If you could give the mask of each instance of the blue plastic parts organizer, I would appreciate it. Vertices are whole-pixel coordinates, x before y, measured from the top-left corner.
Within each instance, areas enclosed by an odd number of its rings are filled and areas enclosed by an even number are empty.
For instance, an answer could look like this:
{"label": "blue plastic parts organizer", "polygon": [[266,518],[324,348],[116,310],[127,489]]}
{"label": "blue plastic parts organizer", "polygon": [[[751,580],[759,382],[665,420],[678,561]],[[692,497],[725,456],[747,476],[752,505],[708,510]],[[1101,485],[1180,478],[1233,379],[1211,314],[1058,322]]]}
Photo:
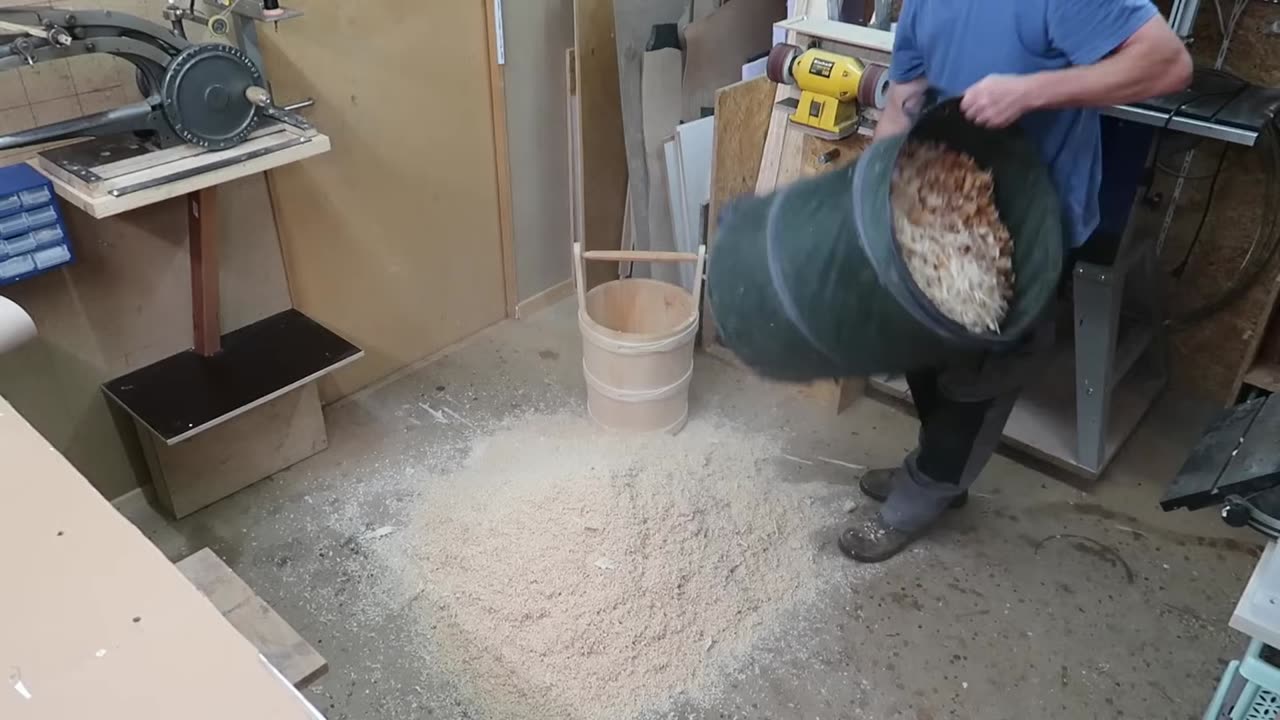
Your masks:
{"label": "blue plastic parts organizer", "polygon": [[30,166],[24,163],[0,167],[0,286],[7,285],[71,262],[72,255],[65,224],[50,181]]}

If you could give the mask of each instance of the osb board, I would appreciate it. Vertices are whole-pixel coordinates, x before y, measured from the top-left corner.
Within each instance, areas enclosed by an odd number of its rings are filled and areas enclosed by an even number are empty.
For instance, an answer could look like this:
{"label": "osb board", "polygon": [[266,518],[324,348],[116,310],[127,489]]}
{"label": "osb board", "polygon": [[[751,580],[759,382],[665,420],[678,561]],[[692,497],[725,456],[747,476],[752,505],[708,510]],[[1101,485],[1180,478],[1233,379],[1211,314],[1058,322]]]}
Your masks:
{"label": "osb board", "polygon": [[328,667],[324,658],[209,548],[205,548],[176,563],[178,570],[206,597],[222,615],[243,636],[294,686],[305,685],[326,672]]}
{"label": "osb board", "polygon": [[[333,138],[331,153],[271,173],[271,189],[295,306],[365,350],[367,357],[327,378],[320,387],[323,401],[335,400],[502,319],[506,313],[485,9],[487,0],[448,2],[387,1],[369,4],[304,0],[292,4],[307,14],[262,35],[263,50],[277,96],[316,98],[311,119]],[[355,53],[333,53],[334,38],[378,38]],[[416,42],[424,29],[435,29],[430,43]],[[406,83],[402,68],[417,68],[413,81]],[[617,227],[608,242],[617,244]]]}
{"label": "osb board", "polygon": [[[1243,376],[1252,362],[1280,286],[1280,257],[1272,261],[1252,289],[1227,309],[1193,327],[1174,334],[1173,381],[1176,387],[1202,394],[1224,404],[1234,402]],[[1174,309],[1191,307],[1222,289],[1236,274],[1250,243],[1265,202],[1275,202],[1275,198],[1264,198],[1263,149],[1233,149],[1214,199],[1214,206],[1203,234],[1190,257],[1185,275],[1166,293]],[[1262,30],[1280,17],[1280,7],[1265,3],[1250,3],[1237,28],[1225,66],[1250,81],[1271,86],[1280,84],[1280,55],[1276,54],[1273,39]],[[1198,223],[1208,189],[1208,181],[1187,181],[1162,263],[1170,268],[1182,258]],[[1216,13],[1206,4],[1199,14],[1192,51],[1197,63],[1211,65],[1220,42]],[[1211,171],[1220,144],[1203,143],[1193,172]],[[1157,189],[1171,198],[1172,182],[1158,175]],[[1143,227],[1152,228],[1150,213],[1143,212]],[[1165,210],[1156,211],[1155,230]],[[1170,159],[1180,163],[1180,155]]]}
{"label": "osb board", "polygon": [[[15,353],[0,356],[0,389],[107,498],[115,498],[147,482],[148,477],[131,424],[115,414],[103,397],[100,384],[192,346],[192,319],[185,200],[176,199],[111,218],[95,221],[78,210],[64,205],[75,263],[0,290],[34,317],[40,337]],[[221,317],[224,330],[235,329],[291,307],[289,294],[263,176],[257,175],[219,187]]]}
{"label": "osb board", "polygon": [[[575,33],[575,62],[577,73],[582,153],[584,244],[587,250],[617,248],[621,237],[628,179],[619,79],[613,0],[574,0]],[[591,263],[587,270],[586,285],[592,287],[617,278],[617,268],[607,263]]]}
{"label": "osb board", "polygon": [[228,718],[277,718],[281,720],[314,720],[316,712],[261,659],[257,649],[240,635],[155,547],[113,507],[6,402],[0,397],[0,457],[5,457],[6,471],[0,474],[0,495],[22,501],[0,503],[0,546],[13,549],[6,558],[6,573],[21,580],[21,592],[0,592],[0,667],[5,667],[5,692],[0,692],[0,717],[45,720],[86,717],[114,720],[160,720],[174,717],[176,707],[189,720],[224,720]]}

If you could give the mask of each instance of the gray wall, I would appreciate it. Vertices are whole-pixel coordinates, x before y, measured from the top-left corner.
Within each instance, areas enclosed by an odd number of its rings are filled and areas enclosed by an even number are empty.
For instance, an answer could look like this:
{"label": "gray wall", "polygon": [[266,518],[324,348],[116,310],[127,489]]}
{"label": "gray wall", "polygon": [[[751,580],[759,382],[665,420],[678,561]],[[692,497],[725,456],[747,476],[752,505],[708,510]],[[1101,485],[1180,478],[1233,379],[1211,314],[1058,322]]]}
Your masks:
{"label": "gray wall", "polygon": [[574,45],[573,0],[507,0],[503,4],[506,59],[505,75],[518,299],[522,301],[570,278],[569,176],[566,109],[565,52]]}

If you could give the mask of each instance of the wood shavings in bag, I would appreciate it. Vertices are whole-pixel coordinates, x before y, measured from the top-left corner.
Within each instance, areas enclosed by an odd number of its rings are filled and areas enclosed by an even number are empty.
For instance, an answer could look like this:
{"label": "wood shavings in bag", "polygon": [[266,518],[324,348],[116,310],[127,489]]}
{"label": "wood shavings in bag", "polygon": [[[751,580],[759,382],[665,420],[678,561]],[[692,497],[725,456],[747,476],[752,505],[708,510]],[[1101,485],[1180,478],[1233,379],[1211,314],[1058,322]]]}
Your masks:
{"label": "wood shavings in bag", "polygon": [[967,155],[933,142],[909,142],[903,147],[893,178],[891,192],[895,233],[905,262],[914,281],[941,313],[975,333],[998,332],[1013,294],[1014,276],[1012,263],[1013,245],[1010,233],[1000,219],[995,204],[993,176]]}

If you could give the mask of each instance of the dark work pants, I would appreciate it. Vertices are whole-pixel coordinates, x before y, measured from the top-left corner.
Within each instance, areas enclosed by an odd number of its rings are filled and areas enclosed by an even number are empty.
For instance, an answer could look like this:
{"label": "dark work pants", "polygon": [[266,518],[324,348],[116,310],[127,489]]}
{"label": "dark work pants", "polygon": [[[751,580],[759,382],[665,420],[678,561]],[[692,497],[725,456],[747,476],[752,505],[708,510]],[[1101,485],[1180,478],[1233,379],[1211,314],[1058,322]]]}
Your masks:
{"label": "dark work pants", "polygon": [[[969,489],[998,447],[1005,425],[1021,391],[1028,382],[1040,379],[1052,355],[1055,331],[1052,307],[1019,347],[1011,352],[986,354],[942,367],[909,372],[906,377],[920,422],[918,447],[905,458],[902,471],[895,474],[893,489],[881,509],[881,517],[891,526],[911,533],[932,523],[955,497]],[[1064,266],[1064,280],[1070,277],[1071,269],[1082,252],[1095,246],[1093,242],[1066,255]],[[1074,382],[1072,377],[1054,379],[1060,382]]]}

